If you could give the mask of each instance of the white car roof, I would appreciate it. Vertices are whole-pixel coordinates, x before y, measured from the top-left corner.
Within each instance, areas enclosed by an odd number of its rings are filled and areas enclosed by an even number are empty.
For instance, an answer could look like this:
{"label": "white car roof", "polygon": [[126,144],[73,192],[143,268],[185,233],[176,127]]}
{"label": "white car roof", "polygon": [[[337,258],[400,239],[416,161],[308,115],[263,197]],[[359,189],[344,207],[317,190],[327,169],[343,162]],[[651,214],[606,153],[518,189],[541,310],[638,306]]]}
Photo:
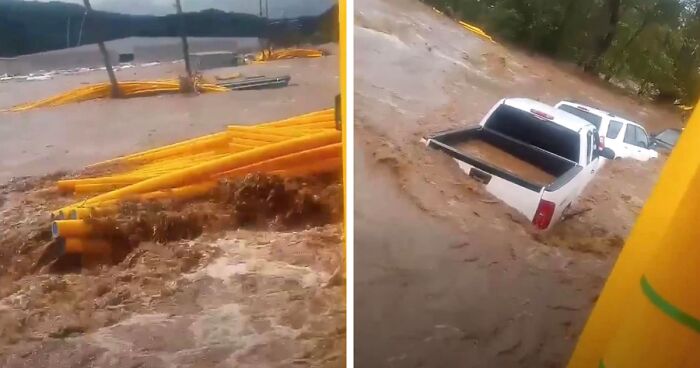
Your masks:
{"label": "white car roof", "polygon": [[510,98],[504,100],[503,104],[528,112],[533,109],[543,112],[554,117],[553,122],[566,128],[577,132],[583,129],[595,128],[595,126],[587,121],[567,112],[538,101],[526,98]]}
{"label": "white car roof", "polygon": [[644,127],[640,124],[624,118],[607,111],[601,110],[593,107],[578,103],[567,101],[561,101],[556,105],[562,104],[566,104],[571,105],[575,107],[578,106],[583,107],[592,113],[600,116],[604,118],[618,121],[636,126],[644,129]]}

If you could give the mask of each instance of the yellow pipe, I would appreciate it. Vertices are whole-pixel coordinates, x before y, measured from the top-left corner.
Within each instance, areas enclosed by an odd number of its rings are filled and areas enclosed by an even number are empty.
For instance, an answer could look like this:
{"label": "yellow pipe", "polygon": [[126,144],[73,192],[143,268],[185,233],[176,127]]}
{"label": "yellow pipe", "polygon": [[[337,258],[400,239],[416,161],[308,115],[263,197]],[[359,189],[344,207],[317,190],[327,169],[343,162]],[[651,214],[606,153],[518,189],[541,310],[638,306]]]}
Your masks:
{"label": "yellow pipe", "polygon": [[235,144],[244,145],[255,147],[258,147],[268,145],[273,143],[274,142],[269,142],[256,140],[240,138],[233,137],[235,138],[231,138],[230,142]]}
{"label": "yellow pipe", "polygon": [[335,122],[333,121],[326,121],[324,122],[308,123],[297,125],[296,124],[295,128],[300,129],[335,129]]}
{"label": "yellow pipe", "polygon": [[217,182],[213,181],[208,181],[203,183],[189,185],[181,187],[158,191],[139,195],[139,200],[144,201],[169,198],[170,199],[190,199],[205,195],[212,191],[217,186]]}
{"label": "yellow pipe", "polygon": [[232,135],[232,139],[246,139],[265,142],[272,143],[280,142],[288,139],[291,137],[287,137],[278,135],[266,134],[262,134],[258,132],[252,131],[235,131]]}
{"label": "yellow pipe", "polygon": [[298,134],[294,136],[287,134],[278,134],[273,131],[267,132],[254,129],[245,129],[236,128],[228,130],[232,132],[232,137],[256,140],[268,142],[278,142],[286,140],[292,138],[294,138],[305,135],[303,134]]}
{"label": "yellow pipe", "polygon": [[96,254],[106,255],[111,253],[111,244],[105,240],[101,239],[66,238],[62,238],[63,252],[66,254],[91,254],[98,255]]}
{"label": "yellow pipe", "polygon": [[296,167],[290,167],[289,169],[279,170],[271,173],[289,177],[300,177],[315,174],[334,172],[340,171],[342,168],[342,159],[338,156],[333,158],[325,159],[317,162]]}
{"label": "yellow pipe", "polygon": [[295,153],[255,163],[247,166],[224,172],[215,175],[214,178],[225,177],[234,177],[243,176],[249,173],[256,172],[262,172],[283,169],[287,167],[302,165],[318,160],[323,160],[328,158],[339,157],[342,155],[342,143],[336,143]]}
{"label": "yellow pipe", "polygon": [[132,184],[136,182],[143,179],[136,177],[118,176],[95,178],[75,179],[61,180],[57,181],[57,187],[59,191],[64,192],[73,192],[78,184],[79,185],[97,184],[110,183],[119,184],[117,183]]}
{"label": "yellow pipe", "polygon": [[54,238],[63,237],[84,237],[89,235],[93,230],[92,226],[88,224],[81,220],[60,220],[52,222],[52,234]]}
{"label": "yellow pipe", "polygon": [[274,121],[257,125],[257,126],[262,127],[287,127],[305,123],[309,123],[333,120],[335,119],[335,111],[332,110],[316,114],[304,116],[296,116],[282,120]]}
{"label": "yellow pipe", "polygon": [[129,159],[131,159],[142,156],[147,156],[159,152],[193,144],[198,142],[211,140],[214,141],[221,139],[228,142],[229,133],[225,131],[187,140],[171,144],[140,152],[93,164],[87,167],[88,169],[114,164],[122,163]]}
{"label": "yellow pipe", "polygon": [[287,129],[270,127],[266,128],[254,127],[238,126],[234,126],[230,125],[226,128],[235,134],[235,132],[254,132],[260,134],[282,137],[289,138],[293,138],[302,136],[309,133],[298,129]]}
{"label": "yellow pipe", "polygon": [[111,183],[89,184],[81,184],[75,185],[74,190],[75,194],[100,193],[114,190],[134,183],[141,180],[137,180],[131,183]]}
{"label": "yellow pipe", "polygon": [[167,157],[169,157],[181,154],[190,154],[225,146],[229,141],[228,135],[207,140],[205,140],[163,150],[126,159],[125,161],[129,163],[141,163],[153,161]]}
{"label": "yellow pipe", "polygon": [[260,125],[262,127],[292,127],[297,125],[304,124],[322,122],[326,122],[334,119],[334,114],[325,114],[327,115],[322,115],[299,118],[298,117],[287,119],[272,123],[268,123]]}
{"label": "yellow pipe", "polygon": [[[696,223],[700,212],[700,149],[700,108],[696,108],[687,126],[665,165],[654,189],[641,212],[624,246],[582,333],[568,366],[570,368],[599,367],[643,368],[654,367],[692,368],[700,366],[700,325],[700,293],[693,286],[700,278],[700,255],[698,245],[700,230]],[[697,321],[695,330],[687,324],[693,319]],[[685,314],[685,324],[678,321],[680,314]],[[677,313],[668,313],[675,309]]]}
{"label": "yellow pipe", "polygon": [[240,152],[253,148],[255,147],[250,146],[232,143],[230,143],[229,146],[230,147]]}
{"label": "yellow pipe", "polygon": [[101,217],[117,213],[119,212],[119,206],[103,206],[101,207],[81,207],[70,210],[68,217],[68,219],[74,220],[91,218],[96,217]]}
{"label": "yellow pipe", "polygon": [[125,171],[130,175],[141,173],[167,170],[173,168],[181,167],[183,165],[187,165],[198,162],[202,162],[208,160],[222,156],[222,155],[231,153],[231,149],[227,148],[226,153],[212,153],[215,151],[209,151],[209,152],[190,155],[182,155],[174,157],[165,158],[160,160],[143,164],[130,171]]}
{"label": "yellow pipe", "polygon": [[86,203],[93,203],[108,200],[121,198],[127,195],[143,193],[186,185],[212,176],[217,173],[230,170],[268,159],[339,142],[341,138],[340,132],[333,131],[289,140],[284,142],[276,143],[234,154],[169,173],[128,186],[114,191],[102,194],[86,201]]}

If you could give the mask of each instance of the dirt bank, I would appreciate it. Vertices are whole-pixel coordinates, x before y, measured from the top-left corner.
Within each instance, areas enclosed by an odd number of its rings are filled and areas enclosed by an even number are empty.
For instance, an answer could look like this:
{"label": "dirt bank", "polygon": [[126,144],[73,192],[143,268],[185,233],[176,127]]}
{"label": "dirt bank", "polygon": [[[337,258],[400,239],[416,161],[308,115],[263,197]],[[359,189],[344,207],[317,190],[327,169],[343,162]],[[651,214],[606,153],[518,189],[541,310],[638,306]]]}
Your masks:
{"label": "dirt bank", "polygon": [[573,215],[544,236],[532,232],[526,219],[491,196],[464,175],[450,158],[419,143],[421,136],[476,123],[502,97],[528,97],[552,104],[565,98],[603,107],[642,123],[651,131],[682,124],[675,112],[631,97],[559,64],[482,41],[420,3],[407,0],[361,0],[356,7],[355,53],[356,199],[355,229],[356,279],[356,362],[363,366],[447,366],[492,367],[563,367],[600,289],[644,201],[648,197],[665,159],[644,163],[621,161],[608,163],[585,192]]}

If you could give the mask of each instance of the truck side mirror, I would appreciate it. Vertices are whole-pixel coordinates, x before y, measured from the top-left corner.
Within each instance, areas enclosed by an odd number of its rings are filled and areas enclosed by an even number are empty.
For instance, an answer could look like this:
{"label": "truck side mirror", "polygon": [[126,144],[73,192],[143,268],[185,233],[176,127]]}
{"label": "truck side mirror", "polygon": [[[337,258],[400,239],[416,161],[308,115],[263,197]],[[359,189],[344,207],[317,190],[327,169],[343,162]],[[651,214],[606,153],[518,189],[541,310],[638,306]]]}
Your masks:
{"label": "truck side mirror", "polygon": [[609,148],[607,147],[606,147],[601,150],[600,151],[600,156],[605,158],[609,160],[613,160],[615,157],[615,152]]}

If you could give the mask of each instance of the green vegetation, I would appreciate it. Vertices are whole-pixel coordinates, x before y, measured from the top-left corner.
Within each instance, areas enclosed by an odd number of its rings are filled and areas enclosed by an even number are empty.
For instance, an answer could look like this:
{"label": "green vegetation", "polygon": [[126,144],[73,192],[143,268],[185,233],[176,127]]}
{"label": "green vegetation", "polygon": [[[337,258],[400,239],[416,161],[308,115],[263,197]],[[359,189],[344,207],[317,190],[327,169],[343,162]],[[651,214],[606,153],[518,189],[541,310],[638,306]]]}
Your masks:
{"label": "green vegetation", "polygon": [[561,59],[575,62],[588,72],[597,73],[607,80],[615,80],[633,84],[639,93],[658,100],[671,101],[678,99],[688,104],[694,104],[700,96],[700,0],[457,0],[424,0],[432,5],[452,16],[478,25],[502,40]]}

